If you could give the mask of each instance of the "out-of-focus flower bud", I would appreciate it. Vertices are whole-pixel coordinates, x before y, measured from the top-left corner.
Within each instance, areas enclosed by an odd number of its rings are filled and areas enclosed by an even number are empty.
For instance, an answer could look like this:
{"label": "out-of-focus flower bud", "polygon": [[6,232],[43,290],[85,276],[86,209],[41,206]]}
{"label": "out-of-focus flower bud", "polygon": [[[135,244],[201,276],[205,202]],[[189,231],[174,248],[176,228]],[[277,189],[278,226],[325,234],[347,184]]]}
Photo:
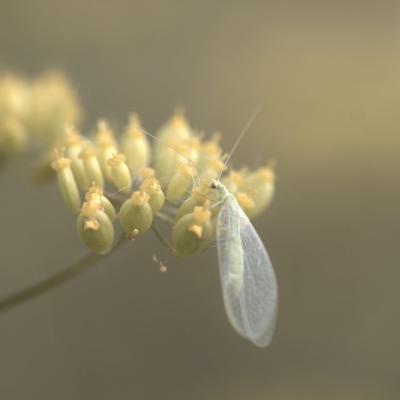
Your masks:
{"label": "out-of-focus flower bud", "polygon": [[131,117],[128,125],[121,140],[121,148],[127,159],[127,164],[133,176],[137,176],[140,171],[149,164],[150,158],[150,146],[147,138],[143,130],[137,115],[133,114]]}
{"label": "out-of-focus flower bud", "polygon": [[74,125],[79,122],[81,114],[81,110],[74,91],[64,75],[56,72],[51,72],[44,75],[35,81],[31,87],[29,101],[29,111],[25,119],[27,127],[27,132],[46,144],[51,144],[56,142],[63,136],[66,125]]}
{"label": "out-of-focus flower bud", "polygon": [[273,198],[275,190],[275,182],[276,178],[275,173],[273,169],[269,167],[264,167],[266,168],[261,168],[250,175],[246,180],[246,184],[247,188],[246,192],[250,195],[254,202],[254,207],[248,209],[247,213],[250,218],[256,217],[266,210],[266,209],[270,204]]}
{"label": "out-of-focus flower bud", "polygon": [[138,174],[141,180],[143,181],[146,179],[150,178],[154,178],[156,177],[155,172],[155,170],[149,167],[144,167],[146,168],[141,169]]}
{"label": "out-of-focus flower bud", "polygon": [[167,186],[170,180],[176,171],[176,167],[178,163],[187,161],[187,157],[193,161],[194,142],[192,142],[192,131],[181,111],[178,111],[160,130],[157,135],[159,140],[155,145],[154,157],[155,167],[158,179],[163,187]]}
{"label": "out-of-focus flower bud", "polygon": [[227,188],[230,193],[235,194],[245,186],[248,184],[246,182],[247,174],[246,170],[234,171],[236,170],[230,170],[229,174],[221,179],[222,184]]}
{"label": "out-of-focus flower bud", "polygon": [[9,116],[13,116],[22,120],[24,119],[27,113],[29,105],[29,84],[23,80],[12,75],[0,76],[0,117]]}
{"label": "out-of-focus flower bud", "polygon": [[165,196],[157,179],[153,178],[147,178],[141,183],[140,189],[145,192],[149,195],[149,203],[153,212],[153,216],[157,214],[157,213],[163,206],[165,202]]}
{"label": "out-of-focus flower bud", "polygon": [[87,144],[82,151],[79,156],[83,160],[85,168],[86,173],[90,181],[91,182],[95,182],[99,187],[104,187],[104,180],[102,170],[94,149],[91,145]]}
{"label": "out-of-focus flower bud", "polygon": [[109,252],[113,246],[115,234],[113,225],[109,217],[102,208],[97,201],[90,201],[84,203],[78,216],[76,224],[77,230],[80,237],[87,247],[95,253],[103,255]]}
{"label": "out-of-focus flower bud", "polygon": [[200,171],[206,171],[214,178],[218,177],[222,173],[224,166],[222,151],[219,144],[221,133],[215,133],[211,140],[201,143],[199,147],[199,156],[196,165]]}
{"label": "out-of-focus flower bud", "polygon": [[144,233],[150,229],[153,221],[153,214],[152,209],[149,203],[149,194],[143,191],[135,191],[130,198],[123,203],[119,212],[119,218],[122,226],[130,239],[133,239],[139,235]]}
{"label": "out-of-focus flower bud", "polygon": [[174,226],[172,233],[172,239],[174,247],[178,255],[183,256],[192,255],[206,248],[212,237],[213,230],[211,220],[211,211],[204,207],[195,207],[192,213],[187,214],[180,218]]}
{"label": "out-of-focus flower bud", "polygon": [[193,186],[194,178],[196,175],[196,169],[186,163],[181,163],[177,166],[177,170],[168,184],[166,197],[168,201],[172,203],[177,201],[181,199],[191,188]]}
{"label": "out-of-focus flower bud", "polygon": [[63,157],[56,152],[56,158],[51,164],[52,168],[56,171],[60,190],[64,200],[65,204],[73,211],[79,214],[81,202],[79,190],[72,171],[71,166],[71,160],[67,158]]}
{"label": "out-of-focus flower bud", "polygon": [[[160,129],[157,135],[160,141],[166,141],[172,139],[180,141],[188,139],[192,134],[192,130],[189,124],[184,115],[184,111],[182,107],[177,107],[174,114]],[[158,146],[156,143],[156,147]]]}
{"label": "out-of-focus flower bud", "polygon": [[108,160],[108,163],[111,168],[111,177],[114,184],[118,191],[127,194],[131,193],[132,178],[128,167],[126,163],[126,159],[125,155],[121,154],[116,154]]}
{"label": "out-of-focus flower bud", "polygon": [[235,196],[238,203],[245,213],[249,216],[250,216],[255,207],[255,202],[247,193],[241,192],[237,192]]}
{"label": "out-of-focus flower bud", "polygon": [[15,156],[21,153],[26,148],[27,144],[27,135],[24,127],[20,120],[10,115],[3,118],[5,119],[0,119],[0,154],[4,156],[9,157]]}

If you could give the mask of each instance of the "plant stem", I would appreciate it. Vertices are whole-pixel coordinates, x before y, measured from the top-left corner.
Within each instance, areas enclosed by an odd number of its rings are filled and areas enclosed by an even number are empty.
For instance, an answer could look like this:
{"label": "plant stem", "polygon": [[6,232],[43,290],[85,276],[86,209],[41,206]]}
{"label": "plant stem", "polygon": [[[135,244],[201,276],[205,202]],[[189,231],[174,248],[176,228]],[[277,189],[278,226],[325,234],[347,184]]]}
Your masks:
{"label": "plant stem", "polygon": [[6,297],[0,300],[0,313],[8,310],[16,306],[24,303],[41,296],[53,289],[65,283],[84,272],[90,268],[96,266],[98,262],[111,254],[125,242],[125,237],[121,237],[112,250],[107,255],[103,256],[90,253],[86,255],[77,261],[69,265],[68,267],[41,281]]}
{"label": "plant stem", "polygon": [[158,212],[156,215],[156,217],[165,222],[169,223],[170,225],[174,225],[175,222],[174,219],[167,215],[161,212]]}
{"label": "plant stem", "polygon": [[152,230],[155,235],[173,254],[176,254],[176,251],[172,244],[166,239],[160,230],[154,225],[152,226]]}

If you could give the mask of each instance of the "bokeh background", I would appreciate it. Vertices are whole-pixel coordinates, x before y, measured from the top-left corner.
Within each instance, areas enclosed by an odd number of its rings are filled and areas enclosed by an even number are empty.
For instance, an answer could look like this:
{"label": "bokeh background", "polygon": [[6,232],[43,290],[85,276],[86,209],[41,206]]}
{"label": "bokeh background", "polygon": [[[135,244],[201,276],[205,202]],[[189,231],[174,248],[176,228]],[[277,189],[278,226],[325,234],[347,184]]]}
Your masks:
{"label": "bokeh background", "polygon": [[[190,260],[177,261],[169,257],[167,274],[161,274],[151,255],[166,256],[164,249],[150,234],[125,248],[82,276],[50,294],[0,315],[0,398],[9,400],[20,399],[255,399],[398,399],[400,391],[399,342],[400,332],[399,293],[400,187],[400,4],[395,1],[251,1],[95,1],[0,1],[0,68],[33,76],[48,68],[62,68],[77,86],[86,114],[84,126],[89,129],[100,116],[123,126],[130,111],[139,111],[146,129],[153,132],[168,118],[177,103],[184,103],[191,123],[210,132],[221,129],[225,149],[229,149],[254,107],[261,104],[264,110],[233,157],[234,165],[257,166],[273,157],[278,160],[277,196],[269,211],[254,223],[270,252],[279,279],[280,309],[277,333],[271,346],[261,351],[237,336],[228,324],[222,304],[215,249]],[[19,160],[0,172],[0,218],[1,224],[0,295],[7,295],[62,268],[85,252],[75,233],[73,219],[61,202],[56,186],[37,187],[30,180],[30,163]]]}

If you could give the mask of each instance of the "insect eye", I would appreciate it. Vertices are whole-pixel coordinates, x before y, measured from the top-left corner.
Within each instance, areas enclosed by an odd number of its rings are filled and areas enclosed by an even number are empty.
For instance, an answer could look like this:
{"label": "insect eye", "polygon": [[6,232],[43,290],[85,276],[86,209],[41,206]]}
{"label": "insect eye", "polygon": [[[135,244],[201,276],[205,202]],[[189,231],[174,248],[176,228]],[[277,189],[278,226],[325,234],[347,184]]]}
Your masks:
{"label": "insect eye", "polygon": [[212,189],[216,189],[217,187],[216,183],[214,182],[213,181],[210,185],[211,190]]}

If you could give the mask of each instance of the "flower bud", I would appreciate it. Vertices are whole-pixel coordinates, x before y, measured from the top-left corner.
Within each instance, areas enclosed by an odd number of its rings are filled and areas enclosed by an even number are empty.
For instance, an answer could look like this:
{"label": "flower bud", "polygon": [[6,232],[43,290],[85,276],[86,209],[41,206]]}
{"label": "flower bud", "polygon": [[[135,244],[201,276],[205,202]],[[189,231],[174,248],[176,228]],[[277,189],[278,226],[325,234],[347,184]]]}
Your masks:
{"label": "flower bud", "polygon": [[111,221],[114,221],[116,217],[116,214],[114,206],[106,196],[104,196],[102,188],[94,184],[93,184],[88,191],[85,196],[85,200],[88,202],[97,202],[104,211],[107,214]]}
{"label": "flower bud", "polygon": [[253,199],[246,193],[242,192],[237,192],[235,196],[237,201],[239,205],[248,216],[252,213],[252,211],[255,207],[255,203]]}
{"label": "flower bud", "polygon": [[178,153],[178,144],[172,140],[165,142],[165,147],[159,147],[158,151],[155,155],[155,167],[156,173],[163,187],[166,187],[174,174],[176,170],[176,165],[180,159],[185,160]]}
{"label": "flower bud", "polygon": [[142,181],[143,181],[148,178],[154,178],[156,177],[155,172],[155,170],[149,167],[143,167],[139,172],[139,174],[138,174]]}
{"label": "flower bud", "polygon": [[52,168],[56,171],[60,190],[64,200],[65,204],[73,211],[79,213],[81,201],[78,187],[73,174],[71,167],[71,160],[67,158],[61,156],[56,153],[56,159],[51,164]]}
{"label": "flower bud", "polygon": [[[192,132],[186,120],[181,112],[177,112],[168,123],[161,128],[158,134],[159,141],[155,144],[155,161],[155,169],[160,182],[163,187],[167,186],[170,180],[176,171],[176,167],[179,162],[187,161],[186,157],[192,159],[191,155],[193,148],[193,144],[190,140]],[[181,157],[183,153],[185,157]]]}
{"label": "flower bud", "polygon": [[86,172],[84,162],[79,156],[82,151],[85,144],[85,140],[76,130],[73,126],[67,126],[65,130],[65,134],[63,144],[64,149],[65,148],[65,156],[71,159],[71,166],[74,176],[79,187],[83,191],[87,191],[90,185],[90,181],[88,176]]}
{"label": "flower bud", "polygon": [[96,201],[90,201],[83,204],[80,214],[78,216],[76,225],[78,233],[81,239],[89,249],[90,249],[95,253],[103,255],[109,252],[113,246],[115,234],[113,224],[108,216]]}
{"label": "flower bud", "polygon": [[50,72],[35,80],[31,86],[29,101],[29,112],[24,120],[27,125],[27,131],[45,144],[52,144],[58,141],[64,135],[64,129],[66,124],[75,124],[80,120],[81,111],[75,94],[70,84],[62,74],[55,72]]}
{"label": "flower bud", "polygon": [[163,207],[165,200],[165,196],[157,179],[153,178],[147,178],[141,183],[140,189],[145,192],[149,195],[149,203],[151,207],[153,216],[156,215],[159,210]]}
{"label": "flower bud", "polygon": [[88,143],[82,151],[79,156],[84,162],[85,170],[90,181],[96,183],[99,187],[104,187],[104,180],[102,170],[94,149]]}
{"label": "flower bud", "polygon": [[222,184],[227,188],[230,193],[234,194],[236,193],[245,186],[246,186],[246,171],[244,170],[237,171],[233,170],[231,170],[228,175],[223,177],[221,180]]}
{"label": "flower bud", "polygon": [[205,188],[201,185],[199,185],[194,187],[190,196],[185,200],[182,203],[178,209],[176,216],[176,220],[179,220],[182,216],[193,212],[194,208],[198,206],[204,205],[207,200],[208,202],[209,189]]}
{"label": "flower bud", "polygon": [[111,177],[114,184],[118,191],[127,194],[131,193],[132,179],[131,174],[128,167],[126,163],[126,159],[125,155],[121,154],[116,154],[108,160],[108,163],[111,168]]}
{"label": "flower bud", "polygon": [[209,161],[207,172],[215,179],[219,177],[220,175],[226,168],[225,164],[222,158],[220,159],[214,159]]}
{"label": "flower bud", "polygon": [[97,126],[97,130],[94,135],[94,141],[96,148],[96,154],[100,165],[103,172],[104,176],[108,181],[113,182],[113,175],[111,170],[111,166],[109,160],[118,152],[117,148],[117,144],[114,133],[111,130],[105,120],[99,120]]}
{"label": "flower bud", "polygon": [[204,249],[209,245],[213,232],[211,220],[211,211],[203,207],[195,207],[192,213],[187,214],[180,218],[173,228],[172,235],[172,239],[174,247],[176,250],[178,255],[183,256],[192,255]]}
{"label": "flower bud", "polygon": [[264,168],[261,168],[253,173],[249,177],[246,181],[247,189],[247,193],[249,193],[254,201],[254,207],[248,210],[247,213],[250,218],[256,217],[262,213],[270,204],[273,198],[275,190],[275,183],[276,177],[274,172],[272,168],[268,167]]}
{"label": "flower bud", "polygon": [[175,111],[174,115],[170,118],[164,126],[162,126],[157,135],[160,141],[165,141],[170,139],[179,140],[184,140],[188,139],[191,135],[192,131],[185,117],[183,108],[178,107]]}
{"label": "flower bud", "polygon": [[199,155],[198,160],[196,164],[198,166],[199,170],[206,171],[214,178],[218,177],[224,168],[224,164],[222,154],[222,150],[220,147],[219,143],[221,135],[220,133],[215,133],[211,140],[201,143],[199,147]]}
{"label": "flower bud", "polygon": [[185,163],[182,163],[178,165],[176,172],[169,183],[167,189],[167,193],[166,197],[168,201],[172,203],[177,201],[181,199],[190,189],[193,185],[194,177],[196,176],[196,172],[194,168]]}
{"label": "flower bud", "polygon": [[10,115],[2,120],[0,120],[0,154],[7,156],[14,156],[21,153],[26,148],[27,144],[27,135],[24,127],[20,120]]}
{"label": "flower bud", "polygon": [[142,234],[149,230],[153,221],[153,215],[151,207],[149,204],[149,194],[143,191],[135,191],[130,198],[123,203],[119,212],[119,218],[122,226],[129,238],[133,239],[140,234]]}
{"label": "flower bud", "polygon": [[0,77],[0,115],[10,115],[23,119],[26,115],[29,103],[29,87],[28,83],[21,79],[15,76],[10,75],[6,75]]}
{"label": "flower bud", "polygon": [[150,146],[147,138],[143,130],[137,115],[133,114],[130,119],[129,124],[121,140],[121,145],[123,153],[126,155],[128,167],[134,176],[138,175],[139,171],[140,171],[149,164],[150,158]]}

